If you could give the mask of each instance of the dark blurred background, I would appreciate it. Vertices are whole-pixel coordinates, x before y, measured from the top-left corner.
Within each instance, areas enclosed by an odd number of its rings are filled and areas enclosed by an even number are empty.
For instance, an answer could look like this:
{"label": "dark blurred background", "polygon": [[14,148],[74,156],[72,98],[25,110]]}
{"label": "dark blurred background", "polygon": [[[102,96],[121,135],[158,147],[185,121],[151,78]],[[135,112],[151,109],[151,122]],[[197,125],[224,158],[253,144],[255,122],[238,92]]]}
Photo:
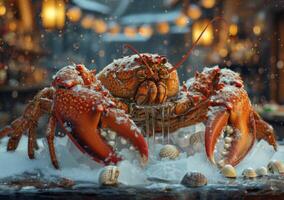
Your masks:
{"label": "dark blurred background", "polygon": [[217,21],[210,25],[189,59],[179,70],[180,80],[184,81],[193,76],[195,71],[207,66],[219,65],[239,72],[245,81],[246,87],[253,103],[264,118],[274,126],[279,137],[283,134],[284,110],[284,78],[284,0],[276,0],[178,0],[69,0],[0,0],[0,128],[22,113],[25,103],[35,95],[38,90],[49,85],[53,74],[62,67],[74,63],[83,63],[90,68],[95,68],[99,71],[114,59],[130,54],[123,49],[123,44],[128,43],[134,46],[140,52],[156,53],[166,55],[171,63],[176,63],[191,46],[207,23],[216,16],[221,16],[228,22]]}

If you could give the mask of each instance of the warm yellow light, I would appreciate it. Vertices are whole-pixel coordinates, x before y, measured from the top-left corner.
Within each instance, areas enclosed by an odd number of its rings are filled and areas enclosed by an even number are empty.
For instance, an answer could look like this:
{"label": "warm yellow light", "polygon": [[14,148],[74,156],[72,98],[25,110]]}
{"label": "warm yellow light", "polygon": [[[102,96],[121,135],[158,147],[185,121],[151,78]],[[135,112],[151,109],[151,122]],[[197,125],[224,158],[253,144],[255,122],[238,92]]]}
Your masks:
{"label": "warm yellow light", "polygon": [[200,9],[197,5],[193,4],[191,5],[190,5],[187,11],[187,13],[188,17],[194,20],[197,20],[202,14],[201,10]]}
{"label": "warm yellow light", "polygon": [[107,30],[107,26],[106,22],[102,19],[95,19],[93,22],[93,27],[94,31],[100,34],[105,33]]}
{"label": "warm yellow light", "polygon": [[41,11],[42,22],[44,27],[49,29],[56,28],[62,28],[64,27],[65,19],[65,5],[64,0],[44,0],[42,4],[42,13]]}
{"label": "warm yellow light", "polygon": [[158,22],[156,29],[157,27],[157,32],[161,34],[167,34],[169,32],[170,28],[169,24],[166,22],[160,22],[159,24]]}
{"label": "warm yellow light", "polygon": [[115,23],[114,23],[110,25],[109,28],[109,33],[113,35],[115,35],[119,33],[120,32],[120,28],[119,24]]}
{"label": "warm yellow light", "polygon": [[135,37],[136,35],[136,28],[135,27],[127,26],[129,27],[125,27],[124,30],[124,34],[128,37]]}
{"label": "warm yellow light", "polygon": [[78,22],[80,20],[82,13],[80,8],[78,7],[73,7],[68,10],[66,16],[67,14],[68,19],[72,22]]}
{"label": "warm yellow light", "polygon": [[[209,22],[209,20],[202,20],[194,23],[192,27],[192,38],[193,42],[196,41],[203,30]],[[213,41],[213,27],[210,23],[206,30],[203,34],[198,43],[198,44],[203,45],[211,45]]]}
{"label": "warm yellow light", "polygon": [[8,26],[9,30],[13,32],[14,31],[16,31],[17,25],[18,24],[14,21],[10,21],[12,22],[9,22]]}
{"label": "warm yellow light", "polygon": [[176,17],[175,24],[180,27],[185,27],[187,25],[188,21],[188,17],[186,15],[182,14],[177,18]]}
{"label": "warm yellow light", "polygon": [[0,16],[2,16],[6,14],[6,7],[4,5],[0,5]]}
{"label": "warm yellow light", "polygon": [[227,49],[223,48],[222,47],[219,51],[219,55],[224,58],[225,57],[229,54],[228,53]]}
{"label": "warm yellow light", "polygon": [[140,27],[139,30],[139,34],[144,37],[149,37],[153,34],[153,30],[151,26],[147,25],[144,25]]}
{"label": "warm yellow light", "polygon": [[255,35],[260,35],[262,30],[261,31],[261,27],[257,25],[256,25],[253,27],[253,31]]}
{"label": "warm yellow light", "polygon": [[82,27],[86,29],[90,29],[92,27],[94,18],[92,16],[88,15],[84,17],[81,22]]}
{"label": "warm yellow light", "polygon": [[231,24],[229,27],[229,31],[230,35],[235,36],[237,35],[238,31],[238,26],[235,24]]}
{"label": "warm yellow light", "polygon": [[215,4],[215,0],[202,0],[201,3],[203,7],[208,8],[208,9],[213,7]]}

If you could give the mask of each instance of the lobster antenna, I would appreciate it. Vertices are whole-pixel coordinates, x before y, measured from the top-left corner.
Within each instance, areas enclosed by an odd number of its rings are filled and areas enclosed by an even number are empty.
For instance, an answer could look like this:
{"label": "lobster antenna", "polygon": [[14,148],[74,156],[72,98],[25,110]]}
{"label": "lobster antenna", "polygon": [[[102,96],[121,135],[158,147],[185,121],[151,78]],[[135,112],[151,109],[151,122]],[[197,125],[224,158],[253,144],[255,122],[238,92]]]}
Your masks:
{"label": "lobster antenna", "polygon": [[214,18],[209,22],[208,23],[202,31],[198,37],[194,42],[192,46],[187,52],[185,55],[183,55],[182,59],[176,64],[168,71],[170,73],[180,67],[188,58],[191,54],[193,50],[196,46],[201,38],[208,27],[210,25],[214,22],[218,20],[221,20],[225,22],[226,25],[228,23],[221,17],[216,17]]}
{"label": "lobster antenna", "polygon": [[125,44],[124,47],[125,48],[129,49],[139,56],[142,60],[151,74],[153,74],[153,72],[150,67],[146,61],[141,55],[134,47],[129,44]]}

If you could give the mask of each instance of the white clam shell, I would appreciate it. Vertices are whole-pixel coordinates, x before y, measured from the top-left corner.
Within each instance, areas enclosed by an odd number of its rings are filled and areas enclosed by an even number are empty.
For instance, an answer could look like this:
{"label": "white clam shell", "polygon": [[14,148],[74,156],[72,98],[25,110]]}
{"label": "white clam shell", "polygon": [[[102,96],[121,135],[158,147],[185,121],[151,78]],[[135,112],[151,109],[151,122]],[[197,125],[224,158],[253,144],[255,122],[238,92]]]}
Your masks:
{"label": "white clam shell", "polygon": [[168,144],[169,145],[164,145],[166,146],[162,147],[159,154],[160,158],[164,158],[175,159],[179,156],[180,153],[176,146]]}
{"label": "white clam shell", "polygon": [[256,169],[256,174],[259,176],[264,176],[268,175],[268,171],[266,167],[261,167]]}
{"label": "white clam shell", "polygon": [[284,175],[284,165],[281,161],[277,160],[269,162],[268,166],[267,167],[270,173],[275,174],[279,174]]}
{"label": "white clam shell", "polygon": [[235,169],[232,165],[226,164],[228,165],[226,165],[221,169],[221,173],[224,174],[222,175],[228,178],[235,178],[237,177],[237,173]]}
{"label": "white clam shell", "polygon": [[252,168],[247,168],[246,170],[245,168],[242,174],[245,178],[253,178],[257,177],[257,175],[254,169]]}
{"label": "white clam shell", "polygon": [[100,174],[99,179],[99,183],[102,185],[116,185],[118,182],[118,178],[120,173],[118,168],[115,166],[106,166],[102,171]]}

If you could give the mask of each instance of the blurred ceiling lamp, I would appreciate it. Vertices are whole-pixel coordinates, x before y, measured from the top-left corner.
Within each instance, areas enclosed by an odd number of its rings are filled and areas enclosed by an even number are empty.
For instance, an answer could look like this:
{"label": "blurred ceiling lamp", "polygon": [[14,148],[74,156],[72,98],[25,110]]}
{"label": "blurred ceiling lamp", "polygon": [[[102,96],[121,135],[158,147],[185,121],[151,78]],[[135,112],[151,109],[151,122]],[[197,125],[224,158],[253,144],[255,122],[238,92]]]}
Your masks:
{"label": "blurred ceiling lamp", "polygon": [[144,25],[140,27],[139,30],[139,34],[144,37],[151,37],[153,33],[153,30],[151,26],[149,25]]}
{"label": "blurred ceiling lamp", "polygon": [[186,15],[182,14],[176,18],[175,23],[177,26],[181,27],[185,27],[187,25],[188,21],[188,17]]}
{"label": "blurred ceiling lamp", "polygon": [[235,36],[236,36],[238,32],[238,28],[237,24],[231,24],[229,27],[229,31],[230,35]]}
{"label": "blurred ceiling lamp", "polygon": [[188,9],[187,12],[188,17],[192,19],[193,20],[197,20],[202,14],[201,10],[197,5],[193,4],[191,4]]}
{"label": "blurred ceiling lamp", "polygon": [[48,29],[58,28],[60,29],[64,27],[65,19],[65,5],[64,0],[43,0],[42,6],[42,10],[41,15],[43,26]]}
{"label": "blurred ceiling lamp", "polygon": [[157,27],[157,32],[161,34],[167,34],[169,32],[170,28],[169,24],[166,22],[161,22],[157,24],[156,29]]}
{"label": "blurred ceiling lamp", "polygon": [[72,7],[70,8],[69,8],[66,14],[69,20],[74,23],[79,21],[82,15],[81,9],[78,7]]}
{"label": "blurred ceiling lamp", "polygon": [[[202,20],[195,22],[192,26],[192,40],[193,42],[196,41],[203,30],[209,22],[209,20]],[[211,45],[213,41],[213,27],[211,23],[207,28],[202,36],[199,41],[198,44],[208,46],[206,45]]]}
{"label": "blurred ceiling lamp", "polygon": [[84,17],[81,21],[81,26],[86,29],[90,29],[92,27],[94,18],[92,17],[94,16],[88,15]]}
{"label": "blurred ceiling lamp", "polygon": [[203,7],[208,9],[214,7],[215,3],[215,0],[202,0],[201,3]]}
{"label": "blurred ceiling lamp", "polygon": [[101,34],[106,32],[107,30],[107,26],[106,22],[102,19],[95,19],[93,22],[93,29],[96,33]]}
{"label": "blurred ceiling lamp", "polygon": [[120,28],[119,24],[115,23],[113,23],[109,25],[109,33],[113,35],[115,35],[119,33],[120,32]]}
{"label": "blurred ceiling lamp", "polygon": [[262,31],[260,26],[259,25],[255,25],[253,28],[253,30],[254,34],[258,36],[259,35],[260,35]]}
{"label": "blurred ceiling lamp", "polygon": [[6,14],[6,9],[5,4],[4,6],[1,2],[0,4],[0,16],[2,16]]}
{"label": "blurred ceiling lamp", "polygon": [[32,32],[33,30],[34,24],[34,20],[32,2],[31,0],[20,0],[22,1],[18,1],[18,5],[20,17],[20,22],[18,23],[22,26],[18,27],[24,32]]}
{"label": "blurred ceiling lamp", "polygon": [[128,37],[135,37],[136,35],[136,28],[134,27],[128,26],[124,28],[124,34]]}

